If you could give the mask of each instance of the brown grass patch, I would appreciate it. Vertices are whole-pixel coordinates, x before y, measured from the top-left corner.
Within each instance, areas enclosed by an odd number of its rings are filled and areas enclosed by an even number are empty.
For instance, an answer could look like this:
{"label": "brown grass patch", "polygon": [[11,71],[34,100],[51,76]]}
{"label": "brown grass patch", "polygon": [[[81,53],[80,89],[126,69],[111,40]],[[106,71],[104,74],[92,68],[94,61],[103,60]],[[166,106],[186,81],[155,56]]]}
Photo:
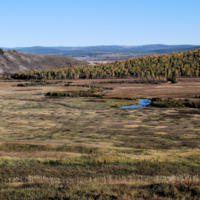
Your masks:
{"label": "brown grass patch", "polygon": [[43,90],[41,89],[23,89],[19,90],[13,90],[13,92],[23,92],[30,91],[34,91]]}

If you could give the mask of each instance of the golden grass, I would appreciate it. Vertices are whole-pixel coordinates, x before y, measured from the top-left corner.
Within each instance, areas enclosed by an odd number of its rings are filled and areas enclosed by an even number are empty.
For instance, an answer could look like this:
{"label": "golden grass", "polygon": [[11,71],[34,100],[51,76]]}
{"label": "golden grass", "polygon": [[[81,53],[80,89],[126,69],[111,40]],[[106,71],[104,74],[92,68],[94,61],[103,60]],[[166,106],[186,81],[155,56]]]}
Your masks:
{"label": "golden grass", "polygon": [[[116,153],[115,148],[117,144],[122,145],[117,148],[123,151],[123,149],[131,150],[136,149],[138,144],[143,149],[147,148],[150,155],[131,155],[134,159],[153,158],[159,155],[154,151],[150,152],[151,145],[158,145],[159,142],[170,143],[178,153],[179,148],[174,145],[180,143],[180,137],[187,144],[188,140],[197,139],[198,142],[198,134],[200,130],[198,123],[199,114],[193,113],[183,117],[174,119],[173,116],[182,116],[179,109],[167,109],[147,108],[140,110],[136,109],[124,110],[108,107],[114,104],[112,100],[100,102],[97,101],[91,102],[86,98],[54,98],[38,97],[36,92],[32,91],[14,93],[10,92],[11,84],[6,84],[0,92],[0,96],[1,100],[0,107],[2,111],[0,115],[1,119],[0,126],[0,137],[1,141],[9,141],[18,140],[33,143],[43,141],[52,144],[56,142],[61,144],[66,143],[69,145],[78,144],[85,146],[97,146],[101,148],[110,148]],[[170,85],[165,84],[160,86],[148,85],[138,85],[138,86],[123,84],[125,85],[113,84],[114,90],[110,92],[107,96],[114,95],[119,91],[117,87],[123,87],[122,91],[127,92],[127,89],[135,90],[139,87],[140,92],[150,89],[149,94],[154,93],[156,88],[168,87],[173,90],[177,90]],[[64,90],[69,87],[53,86],[40,87],[42,92],[53,91],[57,89]],[[180,87],[184,86],[185,93],[188,91],[186,84],[190,83],[187,80],[176,85]],[[89,82],[94,80],[71,80],[75,83],[82,82]],[[121,95],[133,94],[138,95],[130,91]],[[184,152],[184,148],[189,149],[191,147],[185,147],[179,151]],[[190,134],[186,133],[190,128]],[[148,139],[153,139],[150,141],[145,141]],[[187,109],[189,113],[191,109]],[[171,151],[167,149],[165,152]],[[193,87],[192,83],[189,86]],[[125,147],[129,144],[128,148]],[[184,125],[186,128],[182,128]],[[163,137],[169,137],[167,139]]]}
{"label": "golden grass", "polygon": [[136,128],[140,126],[141,125],[125,125],[122,127],[129,128]]}
{"label": "golden grass", "polygon": [[197,138],[199,136],[196,134],[186,134],[182,135],[182,138]]}
{"label": "golden grass", "polygon": [[11,158],[21,159],[28,158],[35,158],[52,159],[66,158],[71,157],[79,157],[84,155],[85,154],[70,152],[64,152],[46,151],[13,151],[15,150],[4,151],[0,150],[0,156],[1,156],[8,159]]}
{"label": "golden grass", "polygon": [[[150,184],[173,183],[177,182],[181,183],[195,181],[200,182],[199,177],[194,174],[199,170],[200,145],[199,136],[200,132],[199,119],[200,113],[198,109],[171,109],[159,108],[127,109],[111,108],[114,104],[123,102],[112,100],[98,101],[85,98],[49,98],[37,96],[38,92],[34,91],[12,92],[13,88],[8,84],[0,90],[0,118],[0,173],[5,175],[4,185],[18,190],[22,184],[47,183],[53,186],[63,184],[73,184],[77,187],[80,187],[79,191],[86,185],[97,188],[101,185],[108,187],[114,185],[134,186],[143,187]],[[107,97],[120,96],[126,97],[130,94],[134,97],[148,95],[162,95],[171,94],[172,96],[184,98],[192,98],[193,87],[191,82],[190,92],[187,86],[188,82],[186,77],[186,81],[179,83],[177,88],[167,84],[158,86],[150,85],[122,85],[116,84],[104,86],[112,87],[116,89],[105,94]],[[64,90],[69,87],[53,86],[40,87],[42,93],[58,90]],[[88,83],[95,80],[72,80],[72,82],[77,83],[81,81]],[[131,189],[129,193],[135,194],[136,190]],[[175,94],[181,88],[183,93]],[[155,174],[150,176],[145,174],[150,174]]]}
{"label": "golden grass", "polygon": [[159,135],[167,135],[169,133],[163,132],[157,132],[154,134]]}
{"label": "golden grass", "polygon": [[154,126],[156,127],[152,127],[150,128],[157,129],[163,129],[168,127],[166,126]]}

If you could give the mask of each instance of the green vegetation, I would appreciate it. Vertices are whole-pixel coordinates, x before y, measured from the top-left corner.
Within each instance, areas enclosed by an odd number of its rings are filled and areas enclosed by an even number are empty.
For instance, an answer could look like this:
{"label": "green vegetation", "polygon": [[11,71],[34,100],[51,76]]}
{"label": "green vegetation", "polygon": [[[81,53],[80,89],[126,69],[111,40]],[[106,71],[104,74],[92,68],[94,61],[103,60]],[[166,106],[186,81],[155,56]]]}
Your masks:
{"label": "green vegetation", "polygon": [[[138,199],[148,199],[171,200],[175,199],[198,200],[199,198],[199,181],[190,183],[191,182],[184,181],[183,182],[155,184],[151,184],[143,186],[139,185],[121,183],[117,184],[112,183],[110,184],[81,184],[77,186],[73,185],[65,184],[58,184],[54,185],[47,183],[41,183],[21,184],[17,185],[13,184],[4,188],[3,187],[4,191],[0,197],[2,199],[18,199],[22,200],[29,199],[41,199],[45,200],[54,199],[70,199],[93,200],[97,199],[102,200],[110,200],[117,199],[121,200]],[[36,180],[40,180],[40,177],[32,177]]]}
{"label": "green vegetation", "polygon": [[72,82],[66,82],[68,83],[64,85],[66,86],[70,86],[79,87],[84,87],[92,89],[90,90],[99,89],[103,91],[104,90],[113,90],[113,88],[109,88],[105,87],[104,88],[92,85],[86,84],[72,84]]}
{"label": "green vegetation", "polygon": [[104,94],[95,94],[97,93],[101,93],[106,89],[111,89],[109,88],[104,88],[88,85],[72,85],[69,83],[65,84],[68,86],[70,86],[87,87],[91,89],[87,91],[57,91],[49,92],[45,95],[47,96],[56,97],[76,97],[91,97],[102,98],[106,100],[108,99],[111,100],[123,100],[123,102],[119,101],[117,104],[113,105],[111,106],[119,108],[123,106],[129,105],[133,105],[139,103],[139,101],[137,98],[127,97],[105,97]]}
{"label": "green vegetation", "polygon": [[179,100],[179,101],[174,100],[171,98],[166,99],[158,98],[154,98],[153,97],[152,102],[150,106],[160,107],[167,108],[200,108],[200,102],[192,102],[187,99],[183,100]]}
{"label": "green vegetation", "polygon": [[4,50],[0,48],[0,54],[4,54]]}
{"label": "green vegetation", "polygon": [[12,75],[9,75],[1,74],[0,76],[0,80],[12,80],[12,78],[13,80]]}
{"label": "green vegetation", "polygon": [[[109,160],[98,161],[99,157],[98,153],[93,155],[88,155],[78,159],[72,158],[55,160],[23,159],[21,161],[18,159],[1,159],[0,173],[1,175],[1,187],[0,198],[3,199],[85,199],[109,199],[107,200],[116,199],[167,199],[184,198],[188,200],[193,199],[198,199],[200,196],[199,186],[200,178],[196,175],[200,173],[199,166],[193,166],[195,158],[189,159],[186,157],[187,162],[181,162],[177,164],[176,162],[139,161],[131,162],[111,162]],[[182,173],[185,173],[183,177]]]}
{"label": "green vegetation", "polygon": [[193,50],[175,53],[163,55],[150,56],[131,59],[121,61],[117,61],[113,63],[102,64],[94,66],[87,65],[85,66],[77,66],[69,68],[56,69],[42,70],[35,70],[27,72],[17,73],[13,77],[22,79],[27,78],[36,78],[41,77],[48,80],[55,79],[62,79],[71,78],[75,79],[80,78],[112,78],[114,77],[119,78],[138,77],[142,80],[147,81],[166,81],[166,79],[171,78],[173,82],[177,82],[177,77],[180,76],[198,77],[200,74],[200,49],[195,49],[197,50]]}
{"label": "green vegetation", "polygon": [[[137,80],[132,80],[134,79],[130,80],[123,80],[117,81],[119,80],[108,81],[98,82],[98,84],[155,84],[166,83],[168,82],[166,78],[165,80],[165,78],[163,79],[154,80],[156,79],[152,80],[146,80],[148,79],[144,80],[139,80],[141,79]],[[168,79],[168,80],[172,81],[171,80],[171,79]],[[92,83],[95,84],[95,82]]]}
{"label": "green vegetation", "polygon": [[92,89],[94,90],[88,91],[63,91],[49,92],[45,95],[47,96],[62,97],[99,97],[99,98],[103,97],[103,94],[93,94],[97,92],[101,92],[103,91],[96,88]]}
{"label": "green vegetation", "polygon": [[44,145],[26,144],[6,144],[2,143],[4,144],[0,144],[0,150],[4,150],[9,151],[7,150],[22,151],[50,151],[67,152],[84,153],[89,154],[93,153],[98,152],[98,148],[82,146],[74,147],[76,146],[65,145],[67,144],[56,146],[48,145]]}
{"label": "green vegetation", "polygon": [[128,100],[132,100],[125,103],[117,104],[111,107],[115,107],[119,108],[123,106],[134,105],[140,102],[139,101],[139,100],[135,98],[129,99],[128,97]]}
{"label": "green vegetation", "polygon": [[22,83],[20,83],[16,86],[23,87],[38,86],[44,86],[51,85],[55,85],[65,83],[62,81],[58,81],[54,82],[43,80],[38,80],[40,81],[36,80],[38,81],[33,81]]}

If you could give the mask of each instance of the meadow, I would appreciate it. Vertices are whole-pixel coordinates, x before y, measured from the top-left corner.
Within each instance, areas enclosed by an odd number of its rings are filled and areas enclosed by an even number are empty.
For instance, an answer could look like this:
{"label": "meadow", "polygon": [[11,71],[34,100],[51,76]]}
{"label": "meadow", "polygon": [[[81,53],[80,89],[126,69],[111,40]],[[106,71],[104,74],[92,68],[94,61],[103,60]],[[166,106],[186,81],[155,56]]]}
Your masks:
{"label": "meadow", "polygon": [[[142,98],[152,99],[157,97],[179,99],[188,99],[196,102],[200,101],[196,96],[200,95],[200,80],[196,78],[186,78],[180,78],[178,84],[164,83],[157,85],[150,84],[104,83],[105,79],[87,79],[69,80],[57,82],[53,81],[46,85],[31,85],[27,87],[21,87],[17,84],[24,84],[24,81],[1,81],[0,88],[0,178],[0,199],[121,199],[127,200],[134,199],[200,199],[200,193],[200,108],[168,108],[150,107],[135,109],[121,109],[118,105],[133,103],[133,99]],[[114,88],[105,93],[98,89],[95,94],[103,94],[104,96],[87,97],[51,96],[39,96],[51,92],[57,92],[68,93],[75,90],[77,94],[90,91],[92,87],[81,87],[85,84],[98,88]],[[124,79],[115,79],[119,82]]]}

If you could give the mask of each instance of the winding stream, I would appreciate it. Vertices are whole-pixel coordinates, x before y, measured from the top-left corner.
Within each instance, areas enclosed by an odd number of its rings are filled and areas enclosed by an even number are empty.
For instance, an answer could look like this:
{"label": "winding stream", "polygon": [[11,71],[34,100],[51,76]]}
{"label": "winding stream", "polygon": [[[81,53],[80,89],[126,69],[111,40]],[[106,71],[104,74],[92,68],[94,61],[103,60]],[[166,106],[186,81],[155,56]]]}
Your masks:
{"label": "winding stream", "polygon": [[147,99],[138,99],[140,102],[138,104],[125,106],[121,107],[122,108],[139,108],[146,107],[146,106],[151,104],[151,100]]}

